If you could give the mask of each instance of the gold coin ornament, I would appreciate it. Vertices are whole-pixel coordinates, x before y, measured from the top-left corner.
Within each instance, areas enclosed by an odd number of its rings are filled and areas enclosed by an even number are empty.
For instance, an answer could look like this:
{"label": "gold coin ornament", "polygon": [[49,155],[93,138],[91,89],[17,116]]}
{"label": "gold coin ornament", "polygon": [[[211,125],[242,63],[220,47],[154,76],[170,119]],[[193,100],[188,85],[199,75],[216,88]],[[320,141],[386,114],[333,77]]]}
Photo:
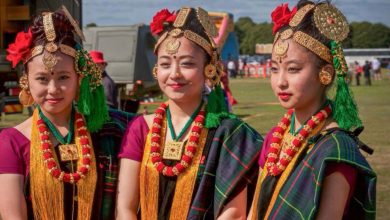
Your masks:
{"label": "gold coin ornament", "polygon": [[181,44],[180,41],[174,38],[175,39],[168,39],[165,45],[165,49],[168,54],[172,55],[177,53],[179,48]]}
{"label": "gold coin ornament", "polygon": [[278,59],[279,63],[281,63],[283,58],[287,57],[287,53],[289,46],[288,42],[284,41],[285,40],[280,40],[275,44],[273,49],[277,59]]}
{"label": "gold coin ornament", "polygon": [[329,39],[338,42],[342,42],[348,35],[349,31],[349,27],[346,19],[344,15],[336,8],[329,4],[321,4],[315,8],[313,16],[316,26],[321,33]]}

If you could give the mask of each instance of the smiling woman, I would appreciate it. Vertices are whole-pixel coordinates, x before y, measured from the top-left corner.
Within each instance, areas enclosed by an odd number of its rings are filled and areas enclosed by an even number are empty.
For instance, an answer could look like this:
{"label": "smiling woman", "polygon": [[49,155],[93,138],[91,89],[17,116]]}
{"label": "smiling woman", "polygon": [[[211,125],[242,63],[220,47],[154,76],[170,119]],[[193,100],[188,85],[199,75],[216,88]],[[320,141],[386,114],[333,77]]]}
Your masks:
{"label": "smiling woman", "polygon": [[54,12],[46,12],[35,17],[27,33],[19,32],[14,44],[9,45],[7,59],[15,66],[20,62],[24,63],[25,72],[20,81],[21,90],[19,97],[22,104],[26,106],[35,105],[35,109],[32,117],[14,127],[2,130],[0,134],[0,195],[0,214],[3,219],[84,219],[114,219],[114,202],[118,169],[117,162],[117,153],[125,126],[130,116],[120,112],[108,112],[105,101],[101,78],[101,72],[78,43],[74,33],[80,33],[77,23],[69,15],[65,7]]}
{"label": "smiling woman", "polygon": [[[151,32],[160,37],[154,49],[158,59],[153,72],[161,89],[169,99],[156,110],[155,115],[140,116],[130,123],[120,152],[121,164],[118,199],[118,219],[136,219],[139,205],[141,219],[155,220],[174,219],[246,219],[247,204],[251,197],[246,193],[253,189],[257,168],[256,160],[263,139],[256,131],[227,111],[220,84],[221,71],[219,60],[219,52],[213,40],[217,32],[206,11],[201,8],[188,8],[184,7],[174,14],[165,9],[155,15],[151,24]],[[205,90],[212,91],[206,95]]]}

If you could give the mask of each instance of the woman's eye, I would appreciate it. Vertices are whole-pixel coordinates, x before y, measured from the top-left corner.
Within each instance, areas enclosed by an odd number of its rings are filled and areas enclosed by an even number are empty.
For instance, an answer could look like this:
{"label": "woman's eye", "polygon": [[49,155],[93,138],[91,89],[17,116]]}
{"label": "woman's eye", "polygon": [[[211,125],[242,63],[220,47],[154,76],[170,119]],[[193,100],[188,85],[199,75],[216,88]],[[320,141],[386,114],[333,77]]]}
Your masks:
{"label": "woman's eye", "polygon": [[160,67],[165,68],[169,68],[170,66],[170,64],[168,63],[162,63],[161,62]]}
{"label": "woman's eye", "polygon": [[190,67],[194,65],[194,63],[192,62],[183,62],[181,65],[181,66]]}
{"label": "woman's eye", "polygon": [[288,70],[288,72],[295,73],[300,71],[302,69],[294,67],[289,67]]}
{"label": "woman's eye", "polygon": [[45,77],[41,76],[42,77],[37,77],[36,80],[38,81],[45,82],[49,80]]}
{"label": "woman's eye", "polygon": [[59,80],[65,80],[71,78],[67,75],[63,75],[59,77]]}
{"label": "woman's eye", "polygon": [[271,67],[270,71],[272,72],[270,73],[277,73],[278,71],[279,70],[275,67]]}

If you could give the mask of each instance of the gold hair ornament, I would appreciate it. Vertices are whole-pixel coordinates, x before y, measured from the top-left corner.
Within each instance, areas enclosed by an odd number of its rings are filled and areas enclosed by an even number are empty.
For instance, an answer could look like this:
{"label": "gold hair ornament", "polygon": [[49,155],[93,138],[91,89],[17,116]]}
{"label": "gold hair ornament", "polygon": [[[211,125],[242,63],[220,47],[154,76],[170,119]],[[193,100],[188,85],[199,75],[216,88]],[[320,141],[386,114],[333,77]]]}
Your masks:
{"label": "gold hair ornament", "polygon": [[191,10],[191,8],[190,8],[184,7],[186,8],[182,8],[179,12],[177,16],[173,25],[173,26],[177,28],[182,27],[184,26]]}
{"label": "gold hair ornament", "polygon": [[315,6],[314,4],[308,4],[306,5],[297,11],[293,18],[290,20],[289,25],[291,27],[295,27],[299,25],[303,19],[307,14],[307,13],[311,11]]}
{"label": "gold hair ornament", "polygon": [[329,4],[323,4],[316,6],[313,16],[315,25],[321,33],[329,39],[338,42],[340,42],[347,38],[349,31],[349,27],[345,17],[338,9]]}
{"label": "gold hair ornament", "polygon": [[298,31],[293,34],[293,38],[295,42],[299,43],[302,46],[308,49],[319,56],[321,58],[327,62],[331,64],[333,63],[333,58],[330,51],[328,47],[327,47],[319,41],[307,34],[301,31]]}
{"label": "gold hair ornament", "polygon": [[85,37],[82,31],[79,26],[78,22],[72,17],[70,13],[64,5],[62,5],[61,8],[65,15],[68,19],[72,25],[76,34],[79,36],[82,41],[85,41]]}
{"label": "gold hair ornament", "polygon": [[54,67],[57,63],[58,61],[56,55],[55,57],[55,52],[56,52],[58,48],[54,41],[56,39],[56,35],[53,22],[52,15],[54,13],[47,13],[43,15],[43,23],[45,35],[47,42],[44,47],[47,52],[47,53],[44,54],[42,61],[48,71],[52,72]]}

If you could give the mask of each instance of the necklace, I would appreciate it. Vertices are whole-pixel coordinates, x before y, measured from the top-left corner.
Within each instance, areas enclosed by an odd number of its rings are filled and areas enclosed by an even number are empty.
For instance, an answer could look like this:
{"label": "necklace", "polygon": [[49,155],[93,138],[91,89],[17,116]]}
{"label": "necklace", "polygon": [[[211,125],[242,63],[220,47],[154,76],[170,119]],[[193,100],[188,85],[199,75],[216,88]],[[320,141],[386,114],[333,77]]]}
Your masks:
{"label": "necklace", "polygon": [[276,176],[283,172],[286,168],[295,155],[299,150],[302,144],[313,130],[314,129],[331,114],[331,109],[329,104],[313,116],[307,122],[299,131],[290,142],[288,146],[281,150],[281,142],[283,138],[283,135],[291,122],[291,117],[294,111],[291,109],[286,113],[273,132],[269,151],[267,157],[266,167],[269,175]]}
{"label": "necklace", "polygon": [[[37,120],[37,126],[39,130],[40,137],[41,143],[41,148],[45,163],[49,171],[52,176],[60,181],[71,183],[76,183],[88,173],[89,169],[91,155],[90,154],[91,147],[88,139],[89,132],[87,131],[83,116],[77,112],[75,113],[76,133],[75,138],[79,140],[79,143],[75,144],[76,148],[76,153],[78,152],[77,147],[81,148],[82,155],[81,160],[82,165],[80,167],[76,172],[68,173],[62,171],[53,156],[54,152],[53,147],[54,147],[50,139],[50,133],[44,120],[41,118]],[[68,154],[74,154],[74,152],[69,152],[74,149],[69,149]]]}
{"label": "necklace", "polygon": [[203,102],[202,101],[194,112],[190,117],[181,131],[177,137],[173,127],[170,110],[169,109],[169,105],[166,109],[166,114],[168,126],[170,131],[172,140],[165,141],[165,145],[163,153],[163,159],[166,159],[179,161],[181,158],[184,146],[184,141],[179,141],[190,126],[194,120],[194,119],[198,114],[203,104]]}
{"label": "necklace", "polygon": [[38,110],[40,118],[43,120],[53,135],[60,144],[59,147],[60,157],[61,161],[71,161],[76,160],[80,157],[78,157],[77,148],[76,144],[71,144],[72,140],[73,140],[74,130],[74,109],[72,106],[71,117],[70,122],[69,122],[67,139],[65,140],[58,130],[50,120],[45,116],[41,110],[41,109],[38,105]]}
{"label": "necklace", "polygon": [[[156,167],[157,171],[165,176],[177,176],[184,171],[190,165],[199,145],[199,137],[203,127],[205,118],[205,111],[202,109],[198,112],[195,118],[190,134],[189,141],[186,147],[183,155],[181,155],[180,161],[174,166],[166,166],[162,160],[161,153],[161,131],[163,120],[165,116],[166,110],[168,106],[166,103],[162,103],[155,111],[155,116],[153,122],[151,137],[151,152],[150,156],[153,164]],[[177,152],[177,148],[170,147],[165,144],[164,151],[164,155],[166,150],[168,154],[180,154]]]}

